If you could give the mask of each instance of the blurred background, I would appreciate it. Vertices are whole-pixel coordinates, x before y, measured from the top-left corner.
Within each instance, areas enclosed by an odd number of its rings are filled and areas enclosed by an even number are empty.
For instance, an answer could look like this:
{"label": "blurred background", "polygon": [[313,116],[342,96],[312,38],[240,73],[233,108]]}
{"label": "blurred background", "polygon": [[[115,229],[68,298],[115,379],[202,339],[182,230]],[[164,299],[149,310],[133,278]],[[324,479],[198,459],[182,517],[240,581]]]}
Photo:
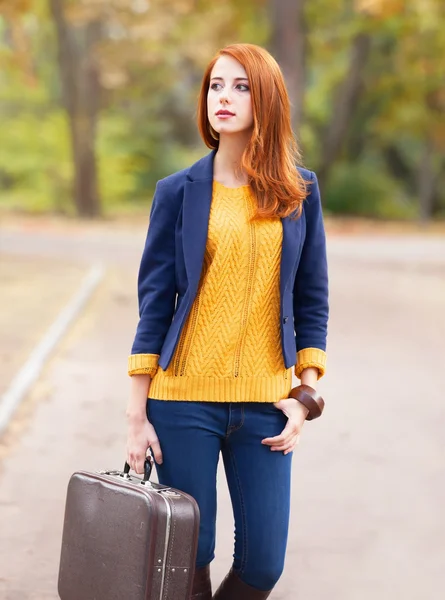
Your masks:
{"label": "blurred background", "polygon": [[1,0],[0,43],[2,66],[0,85],[0,114],[3,122],[0,161],[0,208],[41,214],[48,211],[67,215],[94,216],[142,209],[144,213],[156,180],[184,166],[204,152],[195,124],[196,97],[204,68],[219,46],[241,40],[266,46],[278,60],[285,74],[293,105],[293,123],[303,150],[305,163],[318,172],[327,213],[398,219],[433,219],[445,216],[445,95],[443,73],[445,6],[440,0],[252,0],[215,2],[210,0]]}
{"label": "blurred background", "polygon": [[[219,47],[235,42],[252,42],[268,48],[283,68],[292,102],[292,119],[306,167],[318,173],[328,239],[331,307],[327,374],[319,383],[327,404],[323,419],[309,425],[295,454],[291,529],[286,570],[271,598],[279,600],[391,600],[399,594],[406,600],[436,600],[445,582],[445,531],[444,404],[445,316],[445,2],[439,0],[9,0],[0,0],[0,598],[7,600],[47,600],[57,598],[57,575],[66,488],[70,474],[77,469],[121,468],[125,457],[125,409],[129,386],[125,368],[137,322],[136,279],[156,180],[192,163],[207,152],[197,132],[195,110],[203,70]],[[216,586],[231,564],[233,531],[230,503],[222,470],[219,491],[218,547],[213,572]]]}

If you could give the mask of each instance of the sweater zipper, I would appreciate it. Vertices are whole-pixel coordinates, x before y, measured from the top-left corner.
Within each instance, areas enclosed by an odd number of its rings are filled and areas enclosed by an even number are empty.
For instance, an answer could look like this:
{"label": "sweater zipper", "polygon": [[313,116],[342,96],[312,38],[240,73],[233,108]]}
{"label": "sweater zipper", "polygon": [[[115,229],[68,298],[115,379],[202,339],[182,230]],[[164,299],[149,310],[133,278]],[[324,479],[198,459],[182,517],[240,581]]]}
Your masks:
{"label": "sweater zipper", "polygon": [[174,376],[183,376],[185,373],[187,358],[196,325],[199,308],[200,290],[196,296],[193,305],[187,329],[182,336],[178,346],[178,350],[174,366]]}
{"label": "sweater zipper", "polygon": [[[250,250],[249,265],[246,288],[245,298],[243,306],[239,340],[235,351],[234,370],[234,376],[238,377],[240,372],[241,352],[246,333],[246,327],[248,316],[253,284],[254,271],[256,256],[256,238],[254,225],[251,222],[249,227],[250,231]],[[246,198],[249,209],[250,207],[247,199]]]}
{"label": "sweater zipper", "polygon": [[[183,376],[185,373],[187,358],[194,334],[196,324],[198,315],[201,291],[201,281],[198,289],[192,308],[187,329],[184,333],[178,346],[178,350],[174,366],[174,376]],[[206,246],[204,254],[204,270],[201,276],[201,278],[205,277],[209,265],[211,261],[211,257]],[[185,343],[187,339],[187,344]]]}

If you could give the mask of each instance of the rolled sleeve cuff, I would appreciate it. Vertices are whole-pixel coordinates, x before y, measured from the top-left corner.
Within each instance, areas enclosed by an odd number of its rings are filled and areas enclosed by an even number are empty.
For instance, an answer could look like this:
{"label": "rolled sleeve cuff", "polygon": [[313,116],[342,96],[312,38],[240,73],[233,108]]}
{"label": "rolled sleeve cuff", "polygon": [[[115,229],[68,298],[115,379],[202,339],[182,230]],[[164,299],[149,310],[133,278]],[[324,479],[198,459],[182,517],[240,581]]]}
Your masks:
{"label": "rolled sleeve cuff", "polygon": [[128,375],[130,376],[142,374],[147,374],[153,377],[156,373],[158,368],[158,364],[159,354],[136,354],[128,356]]}
{"label": "rolled sleeve cuff", "polygon": [[323,350],[316,348],[305,348],[297,352],[297,362],[295,366],[295,375],[299,378],[301,378],[301,374],[304,369],[313,367],[318,369],[318,380],[325,374],[326,366],[326,354]]}

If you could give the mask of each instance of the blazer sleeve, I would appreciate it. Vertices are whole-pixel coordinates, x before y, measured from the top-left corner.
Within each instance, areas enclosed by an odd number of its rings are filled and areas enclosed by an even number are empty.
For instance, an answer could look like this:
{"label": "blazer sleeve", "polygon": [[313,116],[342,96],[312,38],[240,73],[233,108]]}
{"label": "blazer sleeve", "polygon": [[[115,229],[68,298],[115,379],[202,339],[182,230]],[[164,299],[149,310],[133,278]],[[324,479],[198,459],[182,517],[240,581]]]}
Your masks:
{"label": "blazer sleeve", "polygon": [[174,199],[165,180],[161,180],[157,183],[150,213],[149,225],[139,270],[138,282],[139,321],[128,362],[128,375],[149,374],[153,376],[156,372],[158,360],[165,337],[173,319],[176,296],[175,269],[175,227],[177,212],[174,208]]}
{"label": "blazer sleeve", "polygon": [[326,245],[326,240],[318,182],[315,173],[311,172],[311,190],[305,204],[304,211],[306,222],[306,235],[294,283],[293,297],[294,328],[296,337],[297,359],[295,367],[295,374],[298,378],[304,369],[310,367],[317,367],[319,372],[318,378],[322,377],[325,371],[326,359],[326,352],[327,326],[329,314],[328,291],[328,275]]}

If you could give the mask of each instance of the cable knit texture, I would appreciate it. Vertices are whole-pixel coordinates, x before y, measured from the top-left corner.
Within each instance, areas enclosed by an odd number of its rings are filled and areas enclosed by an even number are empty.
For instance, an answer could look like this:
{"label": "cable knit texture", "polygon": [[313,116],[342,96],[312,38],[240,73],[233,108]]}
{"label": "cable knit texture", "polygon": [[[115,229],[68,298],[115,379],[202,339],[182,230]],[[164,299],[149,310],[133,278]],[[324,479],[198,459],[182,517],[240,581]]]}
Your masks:
{"label": "cable knit texture", "polygon": [[[248,185],[230,189],[214,180],[206,250],[197,294],[182,331],[169,366],[165,371],[157,365],[158,355],[142,354],[129,356],[128,371],[130,375],[145,373],[153,376],[148,396],[158,399],[173,400],[277,402],[280,398],[286,398],[292,386],[292,368],[285,368],[282,352],[280,333],[280,293],[279,286],[282,233],[282,225],[279,217],[248,222],[255,209],[255,201]],[[298,377],[303,369],[313,365],[319,369],[319,378],[325,371],[325,353],[319,348],[300,350],[295,371]]]}

